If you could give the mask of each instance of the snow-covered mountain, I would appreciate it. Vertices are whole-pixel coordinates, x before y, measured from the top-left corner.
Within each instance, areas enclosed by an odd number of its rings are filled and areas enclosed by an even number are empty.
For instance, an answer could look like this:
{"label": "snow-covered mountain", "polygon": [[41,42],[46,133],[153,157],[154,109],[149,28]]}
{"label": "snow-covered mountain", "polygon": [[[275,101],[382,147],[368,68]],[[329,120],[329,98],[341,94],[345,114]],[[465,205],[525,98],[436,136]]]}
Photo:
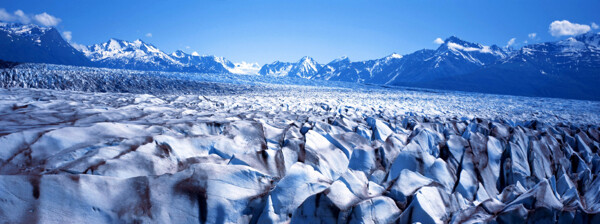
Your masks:
{"label": "snow-covered mountain", "polygon": [[322,67],[323,66],[316,62],[313,58],[306,56],[302,58],[290,69],[290,73],[293,74],[298,77],[311,79]]}
{"label": "snow-covered mountain", "polygon": [[385,81],[387,75],[380,75],[383,74],[391,74],[399,65],[402,61],[403,56],[395,53],[392,54],[380,59],[364,61],[352,62],[346,57],[334,60],[323,67],[316,76],[317,79],[321,79],[335,81],[347,81],[361,83],[380,83]]}
{"label": "snow-covered mountain", "polygon": [[188,54],[180,50],[172,53],[168,54],[160,50],[156,47],[139,39],[132,42],[115,39],[111,39],[104,43],[92,45],[84,49],[84,53],[92,61],[103,67],[142,70],[171,71],[201,72],[208,73],[229,73],[230,69],[234,69],[235,65],[231,62],[221,57],[211,56],[202,56],[196,53]]}
{"label": "snow-covered mountain", "polygon": [[271,64],[267,64],[263,66],[259,72],[259,74],[263,75],[281,77],[285,76],[296,77],[311,79],[322,69],[322,65],[318,63],[311,57],[306,56],[301,58],[298,62],[294,63],[284,62],[277,61]]}
{"label": "snow-covered mountain", "polygon": [[518,95],[536,96],[559,97],[583,99],[597,99],[600,94],[600,68],[600,50],[599,46],[600,34],[596,33],[587,33],[560,41],[535,44],[525,46],[515,51],[506,57],[500,59],[493,63],[471,72],[422,82],[410,83],[411,86],[431,88],[439,88],[455,90]]}
{"label": "snow-covered mountain", "polygon": [[214,73],[256,74],[260,68],[257,64],[245,63],[235,64],[221,57],[201,55],[196,53],[188,54],[181,51],[177,51],[171,54],[166,53],[155,46],[139,39],[134,41],[128,41],[112,38],[106,42],[76,49],[64,39],[55,28],[43,27],[31,24],[5,23],[0,22],[0,60],[20,62],[31,62],[70,65],[80,65],[124,69],[160,71],[176,71],[189,72]]}
{"label": "snow-covered mountain", "polygon": [[196,52],[191,53],[193,54],[188,54],[180,50],[179,50],[171,54],[171,57],[180,64],[180,70],[185,71],[195,72],[200,71],[210,73],[229,73],[231,69],[235,68],[235,65],[231,62],[222,57],[220,57],[209,55],[200,55]]}
{"label": "snow-covered mountain", "polygon": [[0,22],[0,60],[20,62],[28,62],[78,65],[90,65],[89,60],[80,52],[74,48],[67,42],[62,37],[58,31],[54,28],[42,27],[30,24],[26,25],[15,23],[8,23]]}
{"label": "snow-covered mountain", "polygon": [[596,87],[600,84],[600,34],[591,32],[559,41],[528,45],[516,50],[501,48],[495,45],[487,46],[462,40],[454,36],[449,37],[435,50],[425,49],[404,55],[394,54],[378,59],[353,62],[345,56],[325,64],[320,64],[310,57],[304,57],[296,62],[276,62],[260,67],[252,63],[233,63],[221,57],[201,55],[195,52],[191,54],[179,51],[168,54],[153,45],[140,40],[128,41],[113,39],[103,43],[81,48],[81,52],[72,47],[55,28],[51,28],[13,23],[0,23],[0,60],[19,62],[31,62],[70,65],[79,65],[123,69],[209,73],[258,74],[269,77],[293,77],[305,79],[420,87],[524,95],[569,97],[570,98],[593,99],[589,94],[600,94]]}
{"label": "snow-covered mountain", "polygon": [[[307,57],[295,63],[279,62],[263,65],[260,74],[265,75],[298,77],[310,79],[404,86],[408,86],[519,95],[562,97],[585,99],[596,99],[600,92],[597,87],[600,83],[600,34],[591,32],[559,41],[528,45],[516,50],[468,42],[454,36],[449,37],[435,50],[424,49],[405,55],[392,54],[379,59],[353,62],[345,56],[321,66]],[[296,68],[311,68],[302,70]]]}
{"label": "snow-covered mountain", "polygon": [[174,70],[177,68],[182,68],[183,64],[174,59],[151,44],[146,43],[139,39],[132,42],[115,39],[113,38],[104,43],[92,45],[83,50],[84,54],[92,61],[103,67],[116,68],[143,70]]}
{"label": "snow-covered mountain", "polygon": [[263,65],[259,71],[260,76],[261,75],[271,76],[282,77],[287,76],[289,72],[294,65],[293,63],[287,62],[275,61],[274,63],[268,64]]}
{"label": "snow-covered mountain", "polygon": [[395,53],[379,59],[365,61],[351,62],[346,56],[335,60],[325,65],[320,65],[309,57],[305,57],[296,63],[277,62],[263,66],[261,75],[288,76],[294,76],[303,78],[381,84],[391,84],[435,79],[441,77],[468,73],[507,57],[508,53],[497,45],[487,46],[468,42],[453,36],[446,40],[437,50],[422,50],[406,55],[400,55]]}
{"label": "snow-covered mountain", "polygon": [[567,73],[597,71],[600,67],[600,33],[594,33],[590,32],[556,42],[551,42],[529,45],[522,48],[504,60],[500,61],[498,66],[506,66],[510,65],[520,67],[528,67],[528,69],[533,69],[542,74],[553,74],[557,75]]}

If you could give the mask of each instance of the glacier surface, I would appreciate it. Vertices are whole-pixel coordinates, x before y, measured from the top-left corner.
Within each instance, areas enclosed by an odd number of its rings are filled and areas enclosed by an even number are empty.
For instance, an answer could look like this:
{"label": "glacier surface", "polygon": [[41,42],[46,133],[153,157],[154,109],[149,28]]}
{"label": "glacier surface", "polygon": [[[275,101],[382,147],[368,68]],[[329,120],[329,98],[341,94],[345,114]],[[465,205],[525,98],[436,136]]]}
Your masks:
{"label": "glacier surface", "polygon": [[[109,92],[113,84],[100,69],[94,69],[83,78],[73,71],[71,75],[59,68],[46,72],[56,76],[37,76],[22,66],[12,79],[14,85],[0,90],[0,219],[10,223],[47,222],[137,223],[405,223],[558,222],[565,223],[600,223],[600,127],[600,102],[493,95],[329,83],[329,87],[314,83],[303,85],[287,85],[283,83],[243,83],[232,76],[166,77],[145,85],[131,81],[145,78],[130,73],[131,79],[123,79],[133,93],[99,93],[100,79]],[[15,88],[41,77],[55,77],[54,81],[41,82],[45,87],[63,90]],[[170,82],[186,82],[190,93],[171,92]],[[68,80],[87,85],[68,85],[72,90],[65,90],[57,80]],[[223,83],[206,82],[214,79]]]}

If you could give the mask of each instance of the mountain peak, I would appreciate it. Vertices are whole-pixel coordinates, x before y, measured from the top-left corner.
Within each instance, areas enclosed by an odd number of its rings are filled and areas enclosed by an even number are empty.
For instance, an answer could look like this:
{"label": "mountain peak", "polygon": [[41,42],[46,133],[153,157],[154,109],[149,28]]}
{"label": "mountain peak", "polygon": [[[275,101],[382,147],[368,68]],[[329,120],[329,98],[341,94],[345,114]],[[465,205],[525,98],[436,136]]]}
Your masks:
{"label": "mountain peak", "polygon": [[177,50],[170,55],[174,57],[181,58],[183,57],[187,54],[181,50]]}
{"label": "mountain peak", "polygon": [[124,41],[119,39],[114,38],[110,38],[107,42],[108,43],[112,42],[116,42],[119,43]]}
{"label": "mountain peak", "polygon": [[403,58],[403,56],[394,52],[395,53],[393,53],[390,55],[386,57],[392,59],[398,59]]}
{"label": "mountain peak", "polygon": [[444,40],[445,43],[451,42],[458,43],[465,42],[465,41],[461,39],[454,35],[453,35],[449,37]]}
{"label": "mountain peak", "polygon": [[317,64],[315,60],[312,57],[306,56],[302,57],[298,62],[300,64]]}
{"label": "mountain peak", "polygon": [[582,42],[586,44],[591,45],[596,47],[600,47],[600,33],[592,32],[591,31],[574,37],[575,40]]}
{"label": "mountain peak", "polygon": [[350,62],[350,59],[346,56],[342,56],[342,57],[335,59],[331,62],[330,63],[346,62]]}
{"label": "mountain peak", "polygon": [[118,50],[122,48],[122,44],[124,41],[113,38],[109,39],[105,44],[102,45],[105,45],[107,49],[112,50]]}
{"label": "mountain peak", "polygon": [[59,32],[53,27],[44,27],[33,24],[10,23],[2,22],[0,21],[0,30],[2,30],[16,34],[22,36],[36,36],[44,34],[50,31]]}
{"label": "mountain peak", "polygon": [[468,47],[475,48],[479,48],[483,47],[482,45],[466,41],[459,38],[455,36],[450,36],[452,37],[447,38],[443,44],[440,46],[448,46],[449,48],[453,48],[454,45],[456,49],[456,46]]}
{"label": "mountain peak", "polygon": [[313,58],[312,58],[308,56],[305,56],[301,58],[300,61],[313,61]]}
{"label": "mountain peak", "polygon": [[0,38],[2,49],[0,52],[0,59],[9,61],[22,62],[31,62],[78,65],[89,65],[89,60],[79,51],[66,41],[56,28],[39,26],[34,24],[8,23],[0,22],[0,30],[4,38]]}

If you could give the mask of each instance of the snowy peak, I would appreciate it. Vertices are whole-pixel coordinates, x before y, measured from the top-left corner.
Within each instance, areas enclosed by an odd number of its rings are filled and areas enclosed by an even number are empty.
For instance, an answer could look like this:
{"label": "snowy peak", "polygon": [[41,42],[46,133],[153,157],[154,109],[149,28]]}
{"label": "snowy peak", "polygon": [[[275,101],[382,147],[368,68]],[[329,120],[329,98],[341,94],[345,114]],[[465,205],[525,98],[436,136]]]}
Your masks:
{"label": "snowy peak", "polygon": [[182,51],[182,50],[178,50],[174,52],[171,55],[172,57],[177,58],[181,58],[186,56],[185,52]]}
{"label": "snowy peak", "polygon": [[446,45],[447,46],[451,44],[455,46],[458,45],[466,48],[467,47],[478,47],[478,44],[473,43],[465,41],[455,36],[451,36],[447,38],[442,45]]}
{"label": "snowy peak", "polygon": [[480,53],[491,54],[501,57],[505,57],[507,53],[496,45],[488,46],[482,45],[477,43],[473,43],[462,40],[455,36],[450,36],[452,37],[447,38],[445,42],[437,49],[444,52],[447,50],[453,51],[468,52]]}
{"label": "snowy peak", "polygon": [[146,43],[139,39],[132,42],[112,38],[104,43],[88,46],[88,52],[84,53],[94,61],[101,60],[107,58],[140,58],[144,56],[155,56],[163,58],[166,58],[167,55],[154,46]]}
{"label": "snowy peak", "polygon": [[32,24],[8,23],[0,22],[0,60],[20,62],[31,62],[57,64],[82,65],[90,65],[89,61],[86,57],[67,42],[63,38],[56,28],[48,27],[43,27]]}
{"label": "snowy peak", "polygon": [[52,31],[57,32],[55,28],[49,27],[43,27],[32,24],[9,23],[1,22],[0,23],[0,30],[10,33],[13,35],[35,37],[33,38],[38,38],[48,32]]}
{"label": "snowy peak", "polygon": [[350,59],[346,56],[342,56],[342,57],[335,59],[328,64],[337,63],[349,63],[350,61]]}
{"label": "snowy peak", "polygon": [[445,41],[436,51],[433,57],[427,60],[436,61],[435,68],[442,67],[445,62],[449,66],[453,66],[450,64],[455,64],[459,65],[464,63],[469,64],[467,67],[480,66],[491,64],[499,59],[507,57],[508,53],[501,48],[495,45],[489,46],[465,41],[455,36],[451,36],[445,40]]}
{"label": "snowy peak", "polygon": [[403,58],[403,56],[399,54],[395,53],[392,53],[392,54],[386,57],[386,58],[391,59],[399,59]]}
{"label": "snowy peak", "polygon": [[574,39],[580,42],[582,42],[588,45],[596,47],[600,47],[600,33],[590,32],[583,34],[574,37]]}
{"label": "snowy peak", "polygon": [[260,69],[259,74],[263,75],[280,77],[287,76],[298,77],[310,79],[316,74],[323,66],[316,62],[312,57],[304,56],[299,60],[295,63],[275,61],[275,62],[270,64],[266,64]]}
{"label": "snowy peak", "polygon": [[292,67],[291,72],[295,75],[299,77],[305,78],[309,78],[318,72],[318,71],[321,67],[313,58],[306,56],[302,58],[301,58],[297,64]]}
{"label": "snowy peak", "polygon": [[274,63],[268,64],[263,65],[259,71],[259,75],[272,76],[279,77],[288,76],[289,72],[294,65],[294,63],[286,62],[275,61]]}
{"label": "snowy peak", "polygon": [[222,57],[206,55],[202,56],[196,52],[188,54],[181,50],[178,50],[170,54],[165,53],[153,45],[145,42],[140,39],[133,41],[126,41],[112,38],[106,42],[90,46],[85,52],[86,56],[103,67],[145,70],[173,71],[196,72],[219,73],[234,73],[239,74],[247,70],[238,68],[231,62]]}
{"label": "snowy peak", "polygon": [[299,63],[316,63],[314,59],[313,58],[308,56],[305,56],[301,58],[298,62]]}
{"label": "snowy peak", "polygon": [[530,70],[539,72],[539,74],[550,75],[564,76],[568,74],[600,74],[600,48],[598,45],[600,41],[600,34],[590,32],[555,42],[550,42],[534,44],[523,47],[504,60],[501,60],[498,64],[505,66],[521,65],[526,66]]}

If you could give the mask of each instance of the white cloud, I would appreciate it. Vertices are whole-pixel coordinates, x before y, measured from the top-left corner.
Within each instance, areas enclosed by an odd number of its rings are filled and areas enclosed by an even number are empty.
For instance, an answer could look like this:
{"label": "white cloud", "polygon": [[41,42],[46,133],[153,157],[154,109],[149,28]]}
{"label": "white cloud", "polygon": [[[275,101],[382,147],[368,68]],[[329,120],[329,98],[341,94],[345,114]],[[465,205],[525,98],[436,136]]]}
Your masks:
{"label": "white cloud", "polygon": [[70,31],[65,31],[61,34],[63,34],[63,36],[67,42],[70,42],[72,38],[72,32]]}
{"label": "white cloud", "polygon": [[596,29],[600,28],[595,22],[593,22],[592,21],[591,26],[592,29]]}
{"label": "white cloud", "polygon": [[555,37],[560,36],[569,36],[581,34],[585,33],[591,30],[590,26],[582,24],[572,23],[566,20],[558,21],[558,20],[551,23],[549,29],[550,34]]}
{"label": "white cloud", "polygon": [[16,15],[16,20],[17,20],[22,23],[26,24],[31,22],[31,18],[27,15],[21,10],[16,10],[14,13],[15,17]]}
{"label": "white cloud", "polygon": [[517,38],[511,38],[507,43],[506,47],[509,47],[515,43],[516,39]]}
{"label": "white cloud", "polygon": [[438,44],[442,44],[445,42],[440,38],[439,37],[437,38],[433,41],[433,43]]}
{"label": "white cloud", "polygon": [[152,33],[148,33],[144,36],[148,37],[152,37]]}
{"label": "white cloud", "polygon": [[190,46],[185,46],[186,49],[190,49]]}
{"label": "white cloud", "polygon": [[13,15],[7,12],[4,8],[0,8],[0,21],[14,21],[15,19]]}
{"label": "white cloud", "polygon": [[61,20],[61,19],[55,17],[44,12],[45,13],[38,14],[33,17],[35,21],[36,21],[40,24],[46,26],[55,26],[62,21]]}
{"label": "white cloud", "polygon": [[80,44],[77,43],[72,41],[72,32],[70,31],[63,31],[62,34],[63,38],[72,46],[76,49],[83,52],[89,51],[88,50],[87,46]]}
{"label": "white cloud", "polygon": [[15,11],[12,14],[7,12],[4,8],[0,8],[0,20],[7,22],[19,22],[24,24],[28,24],[32,22],[32,21],[38,24],[45,26],[54,26],[58,25],[62,20],[49,14],[45,12],[35,15],[26,14],[25,12],[20,9]]}
{"label": "white cloud", "polygon": [[71,43],[70,43],[74,48],[80,51],[84,52],[88,51],[88,50],[87,46],[86,46],[82,44],[78,44],[73,42]]}
{"label": "white cloud", "polygon": [[537,33],[532,33],[528,34],[528,37],[531,39],[535,39],[535,38],[537,35]]}

